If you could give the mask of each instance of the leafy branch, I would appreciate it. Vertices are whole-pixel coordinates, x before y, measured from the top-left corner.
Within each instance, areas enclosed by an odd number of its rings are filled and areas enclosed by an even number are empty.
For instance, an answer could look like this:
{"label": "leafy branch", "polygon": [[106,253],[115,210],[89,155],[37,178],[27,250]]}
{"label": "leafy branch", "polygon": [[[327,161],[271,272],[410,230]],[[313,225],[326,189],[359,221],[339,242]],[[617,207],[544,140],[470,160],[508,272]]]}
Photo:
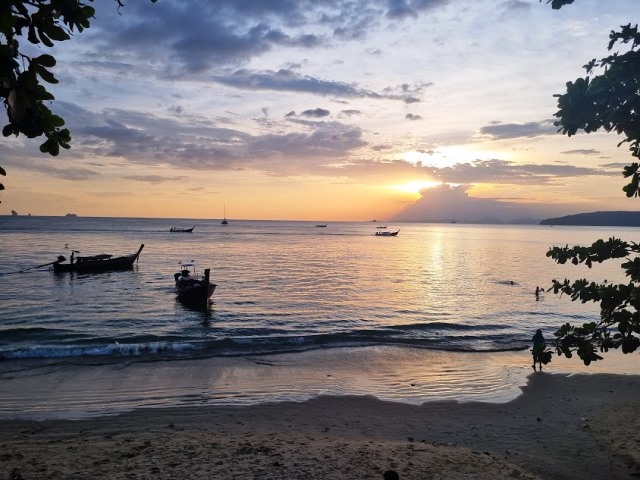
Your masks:
{"label": "leafy branch", "polygon": [[[4,137],[23,135],[32,138],[43,136],[47,138],[40,146],[40,151],[57,157],[61,149],[70,149],[71,133],[65,126],[65,120],[52,112],[46,104],[56,99],[47,88],[45,84],[57,84],[58,80],[50,70],[56,65],[56,59],[51,55],[47,54],[31,57],[23,53],[19,40],[25,39],[32,44],[52,48],[56,43],[69,40],[75,33],[79,33],[90,27],[95,11],[93,7],[79,0],[1,0],[0,5],[0,97],[5,107],[9,123],[1,130]],[[124,5],[122,0],[114,0],[120,10]],[[0,174],[4,176],[6,172],[0,166]],[[0,191],[5,187],[0,183]],[[158,0],[149,0],[154,3]]]}
{"label": "leafy branch", "polygon": [[[608,50],[611,51],[617,43],[628,44],[630,50],[621,54],[617,52],[599,60],[593,59],[583,67],[589,76],[566,83],[567,91],[563,95],[553,95],[558,98],[558,112],[554,115],[559,119],[554,124],[559,127],[559,131],[568,136],[575,135],[579,129],[591,133],[603,128],[607,132],[614,132],[624,137],[617,146],[628,143],[632,157],[640,158],[640,122],[638,117],[640,110],[640,42],[640,36],[637,25],[621,26],[620,32],[610,31]],[[631,165],[624,167],[623,174],[625,178],[631,177],[630,181],[623,189],[628,198],[640,196],[640,181],[639,164],[634,161]],[[604,70],[603,74],[593,75],[596,69]]]}
{"label": "leafy branch", "polygon": [[[563,281],[553,280],[551,289],[556,294],[567,295],[574,301],[578,300],[583,303],[592,302],[600,302],[600,321],[586,323],[579,327],[573,326],[568,323],[564,325],[555,333],[556,339],[555,345],[558,354],[563,354],[570,359],[574,350],[587,366],[593,361],[603,359],[596,351],[605,352],[612,348],[621,348],[624,353],[631,353],[640,346],[640,339],[635,335],[640,333],[640,261],[640,257],[635,256],[620,265],[630,279],[629,284],[600,284],[583,279],[572,281],[567,279]],[[612,237],[608,241],[598,240],[589,247],[554,247],[547,252],[547,256],[553,258],[558,264],[565,264],[568,260],[575,265],[584,264],[590,268],[593,264],[616,258],[627,258],[631,255],[640,253],[640,244],[626,242]]]}
{"label": "leafy branch", "polygon": [[[555,334],[555,346],[558,354],[571,358],[574,351],[586,365],[603,358],[599,353],[605,353],[610,349],[621,349],[624,354],[636,351],[640,345],[640,245],[611,237],[608,241],[598,240],[589,247],[553,247],[546,254],[560,264],[570,262],[575,265],[583,264],[590,268],[593,264],[613,259],[627,259],[620,265],[629,281],[617,284],[591,282],[585,279],[570,281],[553,280],[551,290],[557,294],[569,296],[572,301],[600,303],[600,320],[577,326],[566,323]],[[631,156],[640,160],[640,37],[637,26],[629,24],[609,33],[608,51],[612,51],[616,45],[624,48],[625,52],[614,52],[601,60],[593,59],[584,66],[587,76],[566,84],[566,93],[557,96],[559,109],[555,114],[558,131],[571,137],[581,130],[589,134],[602,128],[607,132],[614,132],[623,137],[618,146],[628,143]],[[623,188],[627,197],[640,197],[640,164],[635,161],[623,169],[623,177],[631,179]],[[571,4],[574,0],[546,0],[555,9]]]}

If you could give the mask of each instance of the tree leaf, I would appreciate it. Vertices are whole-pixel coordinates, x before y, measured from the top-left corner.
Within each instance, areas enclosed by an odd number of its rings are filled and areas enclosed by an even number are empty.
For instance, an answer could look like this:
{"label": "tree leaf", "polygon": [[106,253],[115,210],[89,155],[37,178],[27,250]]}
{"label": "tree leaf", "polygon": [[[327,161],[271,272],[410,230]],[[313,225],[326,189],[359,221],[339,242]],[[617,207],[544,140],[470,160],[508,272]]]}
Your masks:
{"label": "tree leaf", "polygon": [[52,84],[56,84],[60,82],[54,77],[54,75],[45,68],[44,67],[36,66],[36,70],[38,74],[42,79],[48,83]]}
{"label": "tree leaf", "polygon": [[46,54],[43,54],[31,60],[35,63],[43,66],[44,67],[48,67],[50,68],[55,66],[56,65],[56,61],[54,57],[50,55]]}

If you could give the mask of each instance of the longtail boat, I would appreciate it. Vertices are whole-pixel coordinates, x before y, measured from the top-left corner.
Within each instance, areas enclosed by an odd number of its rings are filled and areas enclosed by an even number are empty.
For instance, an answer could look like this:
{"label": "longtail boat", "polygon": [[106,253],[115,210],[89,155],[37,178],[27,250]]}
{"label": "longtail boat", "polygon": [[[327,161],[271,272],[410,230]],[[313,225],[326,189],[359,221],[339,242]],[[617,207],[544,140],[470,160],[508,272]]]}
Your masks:
{"label": "longtail boat", "polygon": [[195,225],[193,227],[189,228],[172,227],[169,231],[171,232],[190,233],[194,231]]}
{"label": "longtail boat", "polygon": [[63,256],[58,256],[57,260],[52,264],[54,272],[97,272],[132,269],[133,265],[138,259],[141,252],[145,244],[141,244],[137,252],[133,254],[119,257],[115,257],[109,254],[103,254],[91,256],[75,256],[78,251],[72,251],[69,263],[65,263],[67,259]]}
{"label": "longtail boat", "polygon": [[375,232],[375,236],[397,236],[400,230],[398,230],[393,232],[387,231],[377,231]]}
{"label": "longtail boat", "polygon": [[181,271],[174,274],[174,276],[178,297],[184,302],[190,304],[200,304],[205,305],[213,293],[217,285],[210,281],[210,269],[204,269],[204,275],[197,275],[194,262],[188,263],[181,263]]}

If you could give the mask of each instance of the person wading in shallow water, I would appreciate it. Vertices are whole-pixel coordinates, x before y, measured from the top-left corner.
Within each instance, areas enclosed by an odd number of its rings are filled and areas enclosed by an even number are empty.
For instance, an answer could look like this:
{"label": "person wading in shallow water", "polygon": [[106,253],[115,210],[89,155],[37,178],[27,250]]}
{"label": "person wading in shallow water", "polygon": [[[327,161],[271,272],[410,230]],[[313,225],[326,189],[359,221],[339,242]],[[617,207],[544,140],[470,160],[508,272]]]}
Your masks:
{"label": "person wading in shallow water", "polygon": [[533,346],[532,350],[533,362],[532,366],[535,372],[536,368],[536,363],[540,364],[539,365],[539,370],[542,371],[542,363],[548,363],[550,359],[548,361],[545,357],[546,353],[545,351],[546,347],[546,343],[543,335],[540,329],[538,329],[535,334],[532,338]]}

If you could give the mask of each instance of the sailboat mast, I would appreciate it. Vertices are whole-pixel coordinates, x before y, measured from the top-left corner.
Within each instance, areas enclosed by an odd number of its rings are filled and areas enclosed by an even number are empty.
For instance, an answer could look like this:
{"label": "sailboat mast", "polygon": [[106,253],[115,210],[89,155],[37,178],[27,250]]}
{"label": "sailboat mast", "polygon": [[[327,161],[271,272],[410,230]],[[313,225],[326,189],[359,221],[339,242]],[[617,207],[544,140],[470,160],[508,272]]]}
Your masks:
{"label": "sailboat mast", "polygon": [[228,223],[227,219],[226,218],[226,202],[223,207],[223,219],[221,223],[223,225],[227,225]]}

